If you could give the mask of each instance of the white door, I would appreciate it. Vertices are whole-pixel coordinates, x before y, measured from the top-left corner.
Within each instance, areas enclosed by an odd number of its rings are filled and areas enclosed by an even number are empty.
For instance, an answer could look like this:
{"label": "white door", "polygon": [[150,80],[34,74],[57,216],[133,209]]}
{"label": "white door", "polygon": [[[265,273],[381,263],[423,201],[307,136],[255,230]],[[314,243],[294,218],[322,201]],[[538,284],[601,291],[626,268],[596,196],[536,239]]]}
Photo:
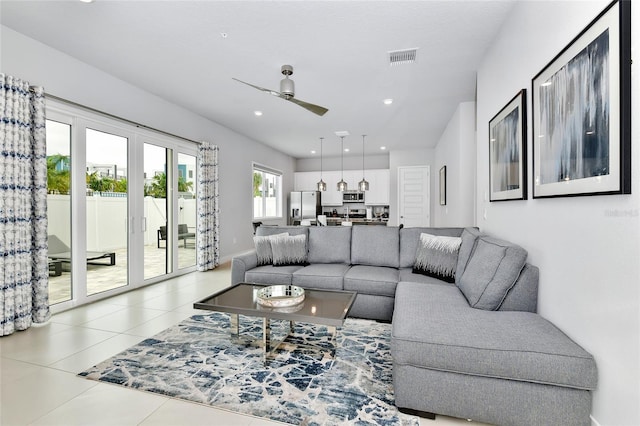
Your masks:
{"label": "white door", "polygon": [[408,167],[398,167],[398,201],[399,223],[407,227],[426,227],[430,226],[430,170],[429,166],[408,166]]}

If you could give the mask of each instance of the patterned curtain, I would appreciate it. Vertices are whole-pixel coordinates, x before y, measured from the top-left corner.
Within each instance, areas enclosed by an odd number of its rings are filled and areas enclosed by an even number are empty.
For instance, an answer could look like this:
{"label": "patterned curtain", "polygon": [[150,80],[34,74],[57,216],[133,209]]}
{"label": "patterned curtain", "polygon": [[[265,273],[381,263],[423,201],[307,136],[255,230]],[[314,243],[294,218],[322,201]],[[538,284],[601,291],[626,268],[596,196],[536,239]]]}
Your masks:
{"label": "patterned curtain", "polygon": [[201,142],[198,153],[198,186],[197,209],[198,213],[197,236],[197,271],[204,271],[212,269],[219,265],[220,256],[219,251],[219,221],[218,162],[218,147],[209,142]]}
{"label": "patterned curtain", "polygon": [[47,206],[46,202],[47,184],[45,112],[44,90],[40,87],[30,87],[28,82],[0,73],[0,283],[0,336],[8,335],[17,330],[25,330],[35,323],[46,322],[50,316],[48,292],[47,226]]}

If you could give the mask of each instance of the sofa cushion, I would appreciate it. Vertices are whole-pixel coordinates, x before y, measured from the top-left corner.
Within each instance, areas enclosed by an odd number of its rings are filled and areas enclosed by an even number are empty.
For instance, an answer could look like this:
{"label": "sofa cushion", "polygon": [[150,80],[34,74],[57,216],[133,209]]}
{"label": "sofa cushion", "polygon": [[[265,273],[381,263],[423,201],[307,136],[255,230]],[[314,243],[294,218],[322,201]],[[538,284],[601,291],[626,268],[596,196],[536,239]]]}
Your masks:
{"label": "sofa cushion", "polygon": [[303,266],[299,265],[283,266],[275,267],[272,265],[265,265],[263,266],[259,266],[250,270],[245,272],[245,281],[249,283],[277,285],[288,285],[292,284],[292,274]]}
{"label": "sofa cushion", "polygon": [[400,229],[400,252],[399,267],[404,268],[413,267],[416,259],[416,254],[421,233],[428,233],[433,235],[442,236],[460,237],[463,231],[463,228],[448,228],[411,227]]}
{"label": "sofa cushion", "polygon": [[461,242],[461,237],[437,236],[422,232],[416,254],[416,260],[413,269],[414,273],[430,276],[451,283],[455,282],[455,273],[457,262],[458,252]]}
{"label": "sofa cushion", "polygon": [[354,265],[366,265],[399,268],[399,231],[397,227],[372,226],[357,226],[352,228],[351,263]]}
{"label": "sofa cushion", "polygon": [[253,237],[256,253],[258,266],[272,264],[273,260],[273,255],[271,245],[271,239],[277,236],[285,236],[289,233],[282,233],[266,236],[255,236]]}
{"label": "sofa cushion", "polygon": [[463,274],[457,284],[472,307],[487,310],[496,310],[501,304],[509,290],[512,288],[525,264],[527,256],[527,251],[516,245],[500,240],[484,236],[479,238]]}
{"label": "sofa cushion", "polygon": [[307,236],[303,234],[299,235],[291,236],[287,235],[273,236],[271,240],[271,244],[273,255],[273,266],[298,265],[307,265]]}
{"label": "sofa cushion", "polygon": [[292,284],[306,288],[314,288],[334,290],[343,290],[343,281],[345,273],[349,270],[350,266],[345,264],[332,263],[334,264],[312,264],[294,272],[292,278]]}
{"label": "sofa cushion", "polygon": [[477,228],[468,227],[464,229],[461,235],[462,242],[459,250],[457,266],[456,271],[456,283],[460,280],[470,258],[474,248],[476,244],[477,238],[482,235]]}
{"label": "sofa cushion", "polygon": [[348,290],[370,295],[394,296],[399,275],[398,269],[385,267],[375,266],[356,265],[351,267],[344,277],[344,290]]}
{"label": "sofa cushion", "polygon": [[351,260],[351,227],[323,226],[309,228],[309,253],[308,258],[310,263],[341,263],[350,264]]}
{"label": "sofa cushion", "polygon": [[597,371],[593,357],[548,321],[536,314],[527,312],[492,312],[470,308],[455,286],[400,282],[397,287],[392,327],[392,337],[391,350],[394,363],[448,372],[592,390],[597,385]]}

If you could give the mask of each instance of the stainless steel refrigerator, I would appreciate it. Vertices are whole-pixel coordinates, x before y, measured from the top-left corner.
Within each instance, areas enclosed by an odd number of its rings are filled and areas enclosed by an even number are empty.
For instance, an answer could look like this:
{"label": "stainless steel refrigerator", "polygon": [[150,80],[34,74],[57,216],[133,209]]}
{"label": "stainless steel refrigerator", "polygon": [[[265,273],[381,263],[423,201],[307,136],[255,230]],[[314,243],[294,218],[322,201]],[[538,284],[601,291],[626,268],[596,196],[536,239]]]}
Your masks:
{"label": "stainless steel refrigerator", "polygon": [[288,225],[299,225],[303,220],[307,220],[315,222],[318,215],[322,214],[321,197],[321,193],[318,191],[296,191],[290,193],[289,200]]}

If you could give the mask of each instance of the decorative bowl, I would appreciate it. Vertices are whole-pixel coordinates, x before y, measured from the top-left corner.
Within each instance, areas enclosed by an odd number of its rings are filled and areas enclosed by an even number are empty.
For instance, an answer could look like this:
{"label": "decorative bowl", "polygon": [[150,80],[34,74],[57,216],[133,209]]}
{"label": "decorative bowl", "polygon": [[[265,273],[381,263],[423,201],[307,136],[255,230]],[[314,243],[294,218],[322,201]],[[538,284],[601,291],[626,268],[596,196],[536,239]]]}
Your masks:
{"label": "decorative bowl", "polygon": [[257,303],[263,306],[278,308],[281,307],[287,307],[296,305],[302,302],[305,298],[305,293],[303,288],[297,286],[287,285],[275,285],[262,288],[257,293]]}

